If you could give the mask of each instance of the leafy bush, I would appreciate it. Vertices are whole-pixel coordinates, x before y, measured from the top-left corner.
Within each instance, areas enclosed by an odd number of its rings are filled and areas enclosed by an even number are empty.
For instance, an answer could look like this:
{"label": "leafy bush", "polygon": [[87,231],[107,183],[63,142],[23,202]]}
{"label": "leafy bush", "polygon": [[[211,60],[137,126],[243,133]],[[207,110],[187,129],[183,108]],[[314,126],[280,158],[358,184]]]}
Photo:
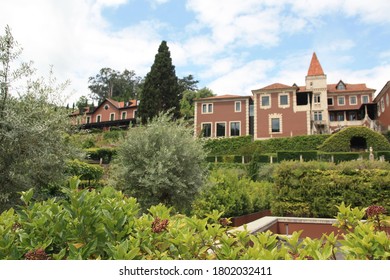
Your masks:
{"label": "leafy bush", "polygon": [[249,178],[245,177],[243,173],[238,170],[230,169],[219,169],[217,170],[213,170],[209,178],[209,184],[205,185],[196,199],[193,204],[193,213],[202,217],[215,210],[222,212],[224,217],[230,217],[243,215],[252,213],[260,210],[269,209],[271,184],[267,182],[252,182]]}
{"label": "leafy bush", "polygon": [[367,146],[367,148],[372,147],[374,151],[390,151],[390,144],[384,136],[368,128],[364,127],[348,127],[334,134],[325,141],[318,149],[324,152],[350,152],[351,140],[353,137],[357,137],[365,139]]}
{"label": "leafy bush", "polygon": [[279,164],[275,172],[275,189],[274,198],[271,207],[272,213],[276,215],[295,215],[307,217],[332,217],[337,213],[333,206],[344,202],[350,204],[354,207],[366,207],[372,204],[380,204],[390,211],[390,190],[388,187],[390,184],[390,171],[389,164],[385,162],[371,162],[365,161],[345,162],[339,165],[323,162],[288,162],[287,161]]}
{"label": "leafy bush", "polygon": [[278,162],[280,162],[286,160],[300,160],[301,155],[304,161],[310,161],[317,160],[317,152],[315,151],[279,151],[277,152],[277,156]]}
{"label": "leafy bush", "polygon": [[64,189],[66,199],[58,200],[52,199],[41,202],[32,202],[33,190],[22,193],[22,199],[25,205],[15,212],[13,208],[0,214],[0,259],[29,260],[88,260],[92,259],[115,260],[286,260],[300,260],[309,259],[324,260],[337,258],[364,260],[368,259],[385,260],[390,258],[390,240],[383,229],[378,226],[378,222],[383,225],[388,223],[388,217],[378,211],[379,207],[367,212],[372,214],[364,221],[359,220],[365,215],[364,209],[352,209],[341,204],[335,226],[344,231],[341,235],[325,234],[319,239],[301,238],[301,232],[294,232],[289,236],[279,236],[269,231],[251,235],[247,230],[240,231],[226,227],[227,219],[221,219],[220,213],[213,211],[203,219],[171,214],[169,209],[161,205],[152,206],[147,213],[140,215],[139,206],[134,198],[129,198],[111,188],[106,187],[99,191],[77,190],[77,181],[72,180],[69,189]]}
{"label": "leafy bush", "polygon": [[100,161],[101,158],[103,162],[103,163],[107,164],[111,162],[111,161],[117,154],[117,149],[115,148],[89,148],[91,149],[86,149],[86,155],[87,159],[91,159],[96,161]]}
{"label": "leafy bush", "polygon": [[254,142],[258,151],[262,153],[275,153],[279,151],[311,151],[319,149],[317,148],[331,135],[304,135],[302,136],[287,137],[279,138],[275,138],[264,140],[258,140]]}
{"label": "leafy bush", "polygon": [[66,173],[70,175],[71,176],[77,176],[82,180],[86,180],[88,181],[88,185],[90,185],[91,181],[92,181],[96,182],[101,179],[104,173],[104,169],[100,166],[95,164],[90,164],[76,160],[72,160],[67,163]]}
{"label": "leafy bush", "polygon": [[238,154],[238,151],[243,147],[250,144],[251,142],[251,136],[241,136],[239,137],[228,138],[206,139],[202,139],[204,142],[204,148],[208,151],[210,155],[231,155]]}

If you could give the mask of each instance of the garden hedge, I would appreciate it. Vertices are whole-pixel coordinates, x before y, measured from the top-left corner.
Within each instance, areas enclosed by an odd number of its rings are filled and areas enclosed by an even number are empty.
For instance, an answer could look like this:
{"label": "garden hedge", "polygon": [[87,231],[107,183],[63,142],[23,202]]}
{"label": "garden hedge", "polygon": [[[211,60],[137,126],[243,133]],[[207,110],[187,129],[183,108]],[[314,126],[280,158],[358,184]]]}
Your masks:
{"label": "garden hedge", "polygon": [[278,164],[275,171],[274,181],[275,185],[274,200],[271,207],[273,214],[282,216],[289,215],[305,217],[323,217],[332,218],[336,214],[337,210],[334,206],[343,202],[354,207],[367,207],[373,204],[384,206],[389,212],[390,208],[390,165],[386,162],[373,162],[361,160],[363,161],[354,161],[337,164],[325,162],[309,162],[287,161]]}
{"label": "garden hedge", "polygon": [[353,137],[357,137],[364,138],[367,144],[367,148],[372,147],[374,151],[390,151],[390,143],[383,135],[365,127],[348,127],[334,134],[325,140],[323,144],[319,148],[320,151],[327,152],[350,152],[351,140]]}

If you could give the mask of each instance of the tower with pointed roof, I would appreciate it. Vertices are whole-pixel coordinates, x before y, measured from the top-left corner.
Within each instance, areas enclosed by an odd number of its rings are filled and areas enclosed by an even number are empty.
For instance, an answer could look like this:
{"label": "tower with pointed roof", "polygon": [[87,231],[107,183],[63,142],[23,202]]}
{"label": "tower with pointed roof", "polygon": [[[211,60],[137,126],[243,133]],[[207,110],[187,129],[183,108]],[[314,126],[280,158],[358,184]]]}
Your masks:
{"label": "tower with pointed roof", "polygon": [[329,121],[327,98],[327,78],[324,72],[315,52],[313,54],[305,81],[306,81],[306,90],[312,91],[311,104],[312,104],[310,113],[311,117],[311,130],[311,134],[322,133],[329,133]]}

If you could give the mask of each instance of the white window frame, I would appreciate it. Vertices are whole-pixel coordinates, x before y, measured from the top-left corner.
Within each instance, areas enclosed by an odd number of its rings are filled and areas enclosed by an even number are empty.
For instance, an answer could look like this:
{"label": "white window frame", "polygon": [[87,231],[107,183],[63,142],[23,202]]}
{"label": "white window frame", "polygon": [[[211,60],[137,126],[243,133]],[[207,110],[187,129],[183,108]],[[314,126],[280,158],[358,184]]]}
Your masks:
{"label": "white window frame", "polygon": [[[282,114],[269,114],[269,134],[282,134],[283,132],[283,121]],[[272,129],[272,119],[279,119],[279,132],[273,132]]]}
{"label": "white window frame", "polygon": [[[215,137],[219,137],[223,138],[221,137],[226,137],[227,133],[226,134],[227,126],[227,122],[215,122]],[[217,131],[218,131],[217,126],[218,128],[218,124],[224,124],[225,126],[225,132],[224,134],[226,135],[222,136],[218,136]]]}
{"label": "white window frame", "polygon": [[[242,102],[240,101],[235,101],[234,106],[234,111],[237,112],[241,112],[242,108]],[[239,110],[237,110],[237,104],[239,106]]]}
{"label": "white window frame", "polygon": [[[345,106],[345,96],[338,96],[337,98],[337,102],[338,106]],[[343,101],[343,104],[340,104],[340,97]]]}
{"label": "white window frame", "polygon": [[136,117],[137,110],[134,110],[133,113],[133,118],[137,118]]}
{"label": "white window frame", "polygon": [[[290,95],[287,93],[279,93],[278,96],[278,104],[279,108],[286,108],[290,107]],[[283,104],[282,106],[281,101],[281,97],[283,96],[287,96],[287,104]]]}
{"label": "white window frame", "polygon": [[[351,95],[353,96],[349,96],[349,104],[352,105],[357,105],[358,104],[357,97],[356,95]],[[352,103],[352,98],[355,97],[355,103]]]}
{"label": "white window frame", "polygon": [[[213,103],[202,103],[201,110],[203,111],[200,113],[205,114],[212,114],[213,112]],[[204,110],[204,105],[206,108],[206,110]],[[210,108],[210,104],[211,106],[211,111]]]}
{"label": "white window frame", "polygon": [[91,118],[92,117],[88,116],[86,118],[86,124],[92,123],[91,122]]}
{"label": "white window frame", "polygon": [[[116,115],[113,111],[113,113],[110,113],[109,120],[111,121],[115,121],[116,117]],[[113,115],[113,119],[112,117]]]}
{"label": "white window frame", "polygon": [[385,100],[383,96],[380,101],[381,105],[381,112],[383,113],[385,110]]}
{"label": "white window frame", "polygon": [[205,136],[202,135],[204,134],[201,135],[202,137],[207,138],[212,138],[213,136],[213,132],[212,134],[213,130],[213,123],[211,122],[202,122],[201,125],[201,132],[203,132],[203,125],[208,124],[210,124],[210,136],[205,137]]}
{"label": "white window frame", "polygon": [[[321,94],[319,93],[315,93],[313,96],[313,104],[321,104]],[[319,99],[318,101],[316,100]]]}
{"label": "white window frame", "polygon": [[[237,137],[242,135],[242,128],[241,121],[230,121],[229,124],[229,137],[236,137]],[[239,123],[239,135],[234,135],[232,136],[231,133],[231,124],[234,123]]]}
{"label": "white window frame", "polygon": [[121,119],[123,120],[127,118],[127,111],[123,111],[121,114]]}
{"label": "white window frame", "polygon": [[314,111],[313,113],[313,117],[314,121],[323,121],[323,112],[321,111]]}
{"label": "white window frame", "polygon": [[[271,95],[269,94],[261,94],[259,100],[260,108],[267,109],[271,108],[272,104],[271,106]],[[262,97],[268,97],[269,103],[268,105],[263,105],[262,102]]]}
{"label": "white window frame", "polygon": [[[96,117],[96,123],[102,122],[102,118],[101,114],[98,114]],[[98,118],[100,118],[100,121],[98,121]]]}
{"label": "white window frame", "polygon": [[[369,95],[362,95],[361,98],[361,103],[364,104],[369,103],[370,99],[369,100]],[[367,98],[367,102],[364,102],[364,98],[366,97]]]}

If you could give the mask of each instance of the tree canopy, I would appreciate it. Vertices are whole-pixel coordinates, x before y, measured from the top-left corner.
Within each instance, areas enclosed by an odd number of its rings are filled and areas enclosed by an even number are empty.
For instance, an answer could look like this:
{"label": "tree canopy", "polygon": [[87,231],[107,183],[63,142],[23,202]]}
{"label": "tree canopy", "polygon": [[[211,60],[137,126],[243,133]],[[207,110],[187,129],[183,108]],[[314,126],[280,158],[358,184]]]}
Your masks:
{"label": "tree canopy", "polygon": [[143,123],[145,123],[150,119],[156,116],[161,112],[165,112],[169,110],[172,112],[174,117],[179,117],[180,111],[179,103],[181,90],[175,71],[175,67],[172,63],[169,49],[166,41],[162,41],[158,49],[158,53],[156,54],[155,59],[150,71],[146,76],[142,91],[138,113]]}
{"label": "tree canopy", "polygon": [[118,101],[123,101],[137,98],[138,91],[138,87],[142,79],[132,70],[128,70],[126,69],[122,72],[108,68],[102,68],[96,76],[89,78],[89,88],[92,94],[91,95],[92,99],[98,100],[99,103],[106,98],[111,98]]}

